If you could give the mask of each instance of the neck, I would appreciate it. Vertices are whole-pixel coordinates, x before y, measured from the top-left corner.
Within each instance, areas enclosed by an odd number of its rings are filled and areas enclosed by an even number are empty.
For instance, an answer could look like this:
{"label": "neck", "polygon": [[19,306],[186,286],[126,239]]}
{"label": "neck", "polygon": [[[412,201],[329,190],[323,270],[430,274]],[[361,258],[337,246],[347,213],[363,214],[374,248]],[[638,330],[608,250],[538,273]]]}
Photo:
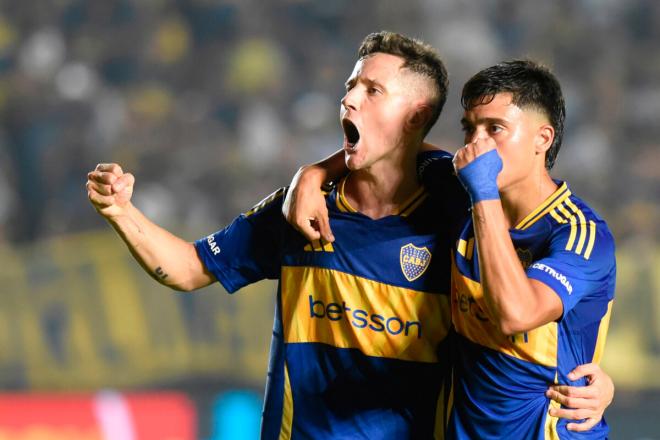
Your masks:
{"label": "neck", "polygon": [[549,197],[556,191],[557,186],[545,169],[543,171],[500,191],[503,210],[508,223],[509,228],[513,228],[531,212],[544,202]]}
{"label": "neck", "polygon": [[390,161],[385,159],[378,161],[367,168],[350,173],[344,187],[344,194],[353,208],[373,219],[377,219],[387,216],[397,214],[400,206],[408,200],[420,187],[416,174],[416,155],[419,149],[411,145],[403,149],[403,156]]}

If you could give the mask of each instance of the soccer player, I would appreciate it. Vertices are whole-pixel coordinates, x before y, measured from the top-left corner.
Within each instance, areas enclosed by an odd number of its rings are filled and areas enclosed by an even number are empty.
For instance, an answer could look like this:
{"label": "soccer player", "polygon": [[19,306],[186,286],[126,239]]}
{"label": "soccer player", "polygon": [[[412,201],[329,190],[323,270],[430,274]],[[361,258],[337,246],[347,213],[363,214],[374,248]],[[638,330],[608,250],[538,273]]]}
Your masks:
{"label": "soccer player", "polygon": [[[572,383],[566,375],[578,365],[599,360],[602,353],[614,296],[615,276],[614,241],[606,223],[583,201],[572,193],[566,182],[553,180],[549,173],[561,145],[565,109],[560,85],[550,71],[530,61],[511,61],[479,71],[463,87],[462,104],[465,110],[462,121],[466,144],[454,157],[455,170],[471,199],[472,215],[461,232],[452,266],[452,319],[459,335],[454,408],[448,433],[460,438],[570,438],[565,421],[546,416],[548,405],[545,393],[547,383]],[[608,429],[603,419],[582,435],[586,438],[606,438]]]}
{"label": "soccer player", "polygon": [[424,138],[437,119],[446,99],[447,73],[435,50],[422,43],[393,33],[384,32],[367,35],[359,50],[359,58],[346,84],[346,93],[341,102],[341,123],[345,134],[344,157],[350,171],[325,198],[335,236],[333,243],[317,240],[309,242],[291,227],[281,214],[283,190],[278,191],[232,222],[228,227],[190,244],[153,224],[130,203],[135,178],[115,164],[101,164],[88,175],[88,197],[98,212],[108,220],[146,271],[166,286],[188,291],[219,281],[230,293],[263,278],[279,279],[270,362],[262,426],[262,438],[366,439],[393,438],[444,438],[446,385],[449,374],[448,334],[450,326],[449,239],[436,233],[444,216],[416,179],[416,158]]}
{"label": "soccer player", "polygon": [[[468,188],[473,212],[458,238],[453,267],[452,317],[459,336],[455,374],[454,407],[449,428],[449,438],[570,438],[568,430],[583,431],[590,438],[602,438],[608,432],[601,413],[611,400],[612,387],[594,364],[579,366],[600,359],[610,313],[614,282],[613,241],[605,223],[561,182],[554,182],[548,174],[561,144],[564,108],[560,85],[549,71],[529,61],[500,64],[477,74],[465,85],[462,101],[466,111],[462,121],[468,144],[456,156],[455,163],[462,183]],[[317,194],[322,168],[304,168],[295,178],[292,193],[300,193],[286,214],[291,221],[306,234],[319,234],[331,240],[331,232]],[[445,154],[438,160],[422,155],[423,179],[447,197],[455,197],[455,181],[448,177],[449,164]],[[579,410],[551,408],[545,393],[548,383],[586,385],[587,378],[593,382],[589,387],[570,387],[562,384],[554,389],[574,396],[570,398],[550,393],[560,402]],[[555,418],[588,419],[583,423],[571,423]],[[318,223],[313,227],[308,221],[309,217]],[[503,162],[504,171],[497,177]]]}

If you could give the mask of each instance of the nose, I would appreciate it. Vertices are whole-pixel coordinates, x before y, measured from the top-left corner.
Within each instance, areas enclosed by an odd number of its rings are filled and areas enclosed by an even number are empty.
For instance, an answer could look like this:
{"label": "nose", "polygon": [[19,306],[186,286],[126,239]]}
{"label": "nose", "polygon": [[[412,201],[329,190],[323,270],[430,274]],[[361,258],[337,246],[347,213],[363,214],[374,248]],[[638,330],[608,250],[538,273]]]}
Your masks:
{"label": "nose", "polygon": [[352,89],[348,91],[347,91],[343,98],[341,100],[341,105],[346,109],[357,110],[358,108],[358,101],[355,95],[355,88]]}

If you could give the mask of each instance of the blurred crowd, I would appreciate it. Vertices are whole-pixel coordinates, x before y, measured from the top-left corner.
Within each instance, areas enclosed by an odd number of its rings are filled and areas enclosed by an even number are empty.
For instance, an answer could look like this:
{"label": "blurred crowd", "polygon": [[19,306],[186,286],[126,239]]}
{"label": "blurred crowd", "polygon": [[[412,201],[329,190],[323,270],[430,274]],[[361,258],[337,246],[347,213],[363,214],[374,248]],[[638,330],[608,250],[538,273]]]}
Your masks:
{"label": "blurred crowd", "polygon": [[345,79],[352,68],[360,41],[367,33],[385,28],[421,38],[438,48],[450,72],[451,90],[447,105],[429,140],[453,150],[461,144],[459,95],[462,83],[479,69],[507,58],[533,57],[550,65],[563,83],[569,117],[555,175],[566,180],[608,220],[618,240],[658,241],[660,185],[660,3],[654,0],[466,1],[292,0],[264,1],[248,0],[55,0],[48,2],[0,2],[0,244],[19,244],[104,226],[86,201],[85,174],[100,162],[116,161],[138,177],[134,201],[160,225],[209,233],[287,182],[300,164],[322,158],[339,147],[342,134],[336,117]]}

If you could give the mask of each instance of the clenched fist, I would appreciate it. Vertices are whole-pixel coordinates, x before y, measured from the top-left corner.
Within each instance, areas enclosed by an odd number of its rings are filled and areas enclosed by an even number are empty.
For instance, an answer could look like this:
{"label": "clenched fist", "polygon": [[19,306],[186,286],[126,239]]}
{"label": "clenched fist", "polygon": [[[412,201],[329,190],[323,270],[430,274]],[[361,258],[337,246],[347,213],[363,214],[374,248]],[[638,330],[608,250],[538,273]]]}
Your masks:
{"label": "clenched fist", "polygon": [[95,169],[88,174],[88,178],[86,186],[89,200],[97,211],[108,220],[119,216],[123,214],[125,209],[129,204],[132,195],[135,180],[133,175],[129,173],[124,173],[121,167],[117,164],[112,163],[110,164],[98,164]]}

